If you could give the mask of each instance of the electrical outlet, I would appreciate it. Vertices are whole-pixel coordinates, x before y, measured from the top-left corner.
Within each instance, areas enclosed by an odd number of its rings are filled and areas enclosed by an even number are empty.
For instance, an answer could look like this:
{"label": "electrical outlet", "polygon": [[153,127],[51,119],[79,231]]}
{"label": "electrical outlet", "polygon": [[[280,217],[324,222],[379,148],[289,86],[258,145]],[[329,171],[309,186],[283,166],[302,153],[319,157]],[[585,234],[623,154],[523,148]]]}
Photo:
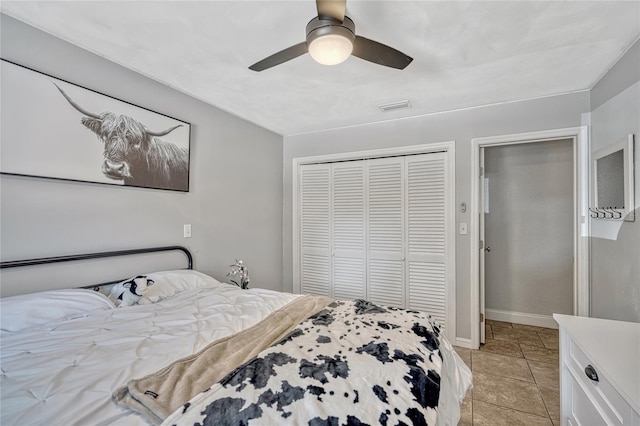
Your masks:
{"label": "electrical outlet", "polygon": [[184,227],[184,238],[191,238],[192,235],[191,224],[185,224]]}

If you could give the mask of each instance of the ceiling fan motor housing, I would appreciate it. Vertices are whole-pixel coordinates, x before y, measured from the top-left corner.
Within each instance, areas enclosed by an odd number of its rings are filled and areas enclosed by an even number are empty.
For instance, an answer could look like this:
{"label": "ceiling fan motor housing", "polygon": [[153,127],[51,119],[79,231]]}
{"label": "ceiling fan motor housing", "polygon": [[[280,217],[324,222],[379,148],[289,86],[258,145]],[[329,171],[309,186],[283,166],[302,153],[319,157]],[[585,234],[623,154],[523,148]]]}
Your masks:
{"label": "ceiling fan motor housing", "polygon": [[325,17],[315,17],[307,24],[306,29],[307,36],[306,38],[307,46],[309,46],[314,39],[330,34],[335,35],[339,35],[347,39],[352,43],[355,41],[355,24],[351,19],[346,16],[342,22],[336,19]]}

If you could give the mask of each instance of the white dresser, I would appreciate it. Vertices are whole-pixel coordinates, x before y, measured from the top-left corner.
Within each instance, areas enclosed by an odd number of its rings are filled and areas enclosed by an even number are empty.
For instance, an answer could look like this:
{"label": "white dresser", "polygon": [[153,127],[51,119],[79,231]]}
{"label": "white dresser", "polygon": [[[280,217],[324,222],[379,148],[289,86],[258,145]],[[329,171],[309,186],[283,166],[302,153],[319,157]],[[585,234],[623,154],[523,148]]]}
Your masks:
{"label": "white dresser", "polygon": [[595,426],[608,425],[640,425],[640,323],[633,323],[592,318],[554,314],[554,319],[558,322],[560,330],[560,372],[561,424],[574,426],[583,425]]}

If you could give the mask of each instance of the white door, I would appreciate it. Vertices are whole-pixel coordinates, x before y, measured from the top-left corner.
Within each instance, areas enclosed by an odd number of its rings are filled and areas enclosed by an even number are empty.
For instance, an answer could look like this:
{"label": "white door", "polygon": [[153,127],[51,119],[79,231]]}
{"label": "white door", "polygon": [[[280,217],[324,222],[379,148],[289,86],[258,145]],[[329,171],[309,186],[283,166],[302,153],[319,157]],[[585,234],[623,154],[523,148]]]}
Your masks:
{"label": "white door", "polygon": [[300,193],[299,204],[300,226],[300,268],[301,292],[306,294],[327,295],[332,294],[331,281],[331,249],[332,245],[331,236],[331,219],[332,219],[330,178],[331,164],[317,164],[315,165],[306,165],[300,169]]}
{"label": "white door", "polygon": [[447,322],[447,263],[446,212],[447,206],[446,153],[434,153],[422,155],[410,156],[405,158],[407,180],[406,189],[406,249],[407,299],[406,308],[428,312],[445,327]]}
{"label": "white door", "polygon": [[404,157],[388,158],[368,160],[368,270],[369,276],[368,299],[374,303],[399,307],[404,307],[406,291],[405,284],[405,241],[404,222],[405,218],[404,173]]}
{"label": "white door", "polygon": [[365,299],[367,275],[366,266],[366,252],[365,165],[365,161],[355,161],[332,164],[332,206],[333,222],[332,231],[333,249],[332,253],[333,289],[332,297],[339,299]]}
{"label": "white door", "polygon": [[[435,153],[333,163],[305,165],[300,167],[298,202],[299,226],[300,292],[326,295],[340,299],[364,298],[378,304],[418,310],[429,313],[445,327],[453,321],[455,256],[453,242],[453,188],[450,153]],[[447,335],[454,336],[455,330],[450,330]]]}

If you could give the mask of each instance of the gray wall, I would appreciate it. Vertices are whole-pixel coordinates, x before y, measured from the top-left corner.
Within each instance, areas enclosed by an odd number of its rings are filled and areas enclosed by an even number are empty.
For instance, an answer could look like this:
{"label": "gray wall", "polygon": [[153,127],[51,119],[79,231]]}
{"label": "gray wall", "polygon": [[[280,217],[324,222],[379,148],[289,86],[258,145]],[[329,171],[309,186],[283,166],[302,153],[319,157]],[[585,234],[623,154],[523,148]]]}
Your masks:
{"label": "gray wall", "polygon": [[591,92],[592,111],[591,116],[591,147],[594,152],[631,134],[635,134],[635,222],[615,222],[592,219],[591,224],[590,254],[591,258],[591,314],[595,317],[640,322],[640,207],[640,125],[640,41],[637,41],[609,72],[601,79]]}
{"label": "gray wall", "polygon": [[574,243],[573,168],[573,140],[550,141],[485,148],[485,176],[489,181],[489,212],[485,214],[485,241],[491,252],[485,252],[485,308],[510,312],[550,316],[554,313],[573,314],[573,247]]}
{"label": "gray wall", "polygon": [[[194,255],[196,268],[223,280],[234,258],[242,258],[250,269],[253,286],[281,290],[282,283],[282,137],[192,98],[177,91],[1,14],[1,57],[156,111],[192,123],[190,192],[184,193],[20,177],[1,176],[0,219],[1,256],[3,260],[172,244],[187,245]],[[3,295],[38,290],[33,287],[12,288],[11,281],[2,280]],[[192,224],[193,238],[183,239],[183,226],[186,222]],[[98,143],[93,135],[87,134],[87,143]],[[12,108],[2,100],[2,108]]]}
{"label": "gray wall", "polygon": [[[371,124],[289,136],[284,137],[284,253],[284,291],[291,291],[293,282],[292,257],[292,158],[422,144],[456,140],[456,222],[469,222],[469,212],[461,213],[458,207],[461,203],[470,201],[470,177],[469,172],[471,160],[470,142],[472,138],[581,126],[581,114],[589,111],[589,92],[572,94],[423,116],[393,121],[393,115],[381,115],[380,119],[391,120]],[[469,235],[456,235],[456,275],[457,337],[469,339],[471,335],[470,310],[469,260]],[[347,93],[344,101],[348,101]]]}
{"label": "gray wall", "polygon": [[[191,158],[191,192],[182,193],[4,176],[0,176],[0,255],[2,260],[165,244],[184,244],[194,252],[196,268],[223,280],[230,261],[239,256],[250,266],[254,286],[292,291],[292,199],[291,168],[293,158],[298,157],[456,140],[456,204],[469,201],[470,138],[577,126],[581,124],[581,114],[592,108],[592,147],[593,151],[626,133],[640,134],[640,48],[637,43],[591,91],[573,94],[397,120],[391,115],[381,115],[379,123],[284,137],[284,149],[281,137],[3,15],[0,16],[1,57],[192,123]],[[639,320],[640,221],[622,224],[617,240],[592,237],[592,303],[594,316]],[[469,297],[469,236],[458,235],[456,240],[457,268],[457,335],[463,338],[470,338]],[[182,239],[182,224],[192,223],[193,239]],[[636,200],[640,202],[640,173],[636,172]],[[468,214],[457,211],[457,222],[469,222]],[[25,293],[35,288],[8,289]],[[2,280],[3,293],[10,284]]]}

